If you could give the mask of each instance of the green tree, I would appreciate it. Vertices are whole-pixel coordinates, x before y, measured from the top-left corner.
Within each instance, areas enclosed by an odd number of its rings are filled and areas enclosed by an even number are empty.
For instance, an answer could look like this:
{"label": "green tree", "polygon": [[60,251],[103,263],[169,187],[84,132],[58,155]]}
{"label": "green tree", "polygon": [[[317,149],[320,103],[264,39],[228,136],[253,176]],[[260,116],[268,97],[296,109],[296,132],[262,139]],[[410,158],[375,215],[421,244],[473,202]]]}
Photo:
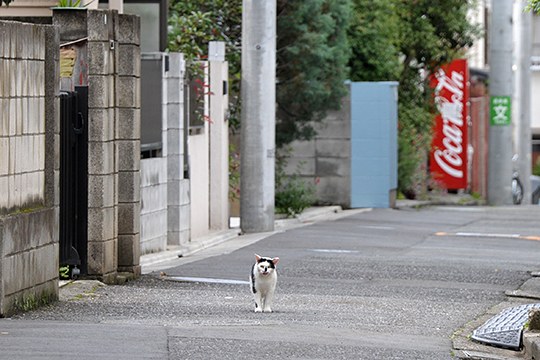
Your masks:
{"label": "green tree", "polygon": [[347,63],[349,58],[350,50],[347,39],[347,31],[351,6],[351,0],[309,0],[299,1],[277,0],[277,83],[276,94],[277,102],[276,125],[276,143],[279,148],[297,139],[310,139],[315,133],[310,122],[322,120],[329,109],[338,109],[342,98],[345,94],[343,83],[348,77]]}
{"label": "green tree", "polygon": [[192,0],[188,1],[180,0],[172,0],[170,3],[168,25],[169,23],[168,44],[168,50],[183,53],[188,63],[188,72],[197,73],[201,67],[193,65],[198,61],[206,59],[208,52],[208,42],[213,41],[224,41],[226,45],[226,58],[229,63],[230,100],[229,109],[230,115],[229,120],[233,127],[239,124],[241,61],[241,32],[242,0]]}
{"label": "green tree", "polygon": [[351,18],[351,24],[348,31],[348,37],[352,53],[349,61],[350,71],[350,80],[355,81],[381,81],[398,80],[402,68],[402,64],[399,58],[399,40],[397,36],[398,30],[398,18],[393,2],[386,0],[353,0],[354,8]]}
{"label": "green tree", "polygon": [[[339,108],[341,99],[344,95],[343,83],[348,77],[347,63],[349,58],[349,49],[346,33],[351,6],[351,0],[301,0],[297,1],[277,0],[277,84],[276,143],[280,147],[296,139],[308,139],[315,134],[310,121],[319,121],[325,117],[327,110]],[[241,69],[241,20],[242,0],[194,0],[190,1],[174,0],[170,2],[169,35],[169,50],[183,52],[189,62],[203,59],[207,51],[207,45],[210,40],[225,41],[227,45],[227,59],[230,65],[231,89],[232,101],[230,108],[233,119],[238,119]]]}
{"label": "green tree", "polygon": [[355,0],[353,25],[349,31],[349,41],[354,44],[353,57],[350,62],[352,81],[399,80],[399,119],[398,188],[402,193],[414,195],[420,165],[424,162],[431,143],[431,132],[435,110],[432,103],[430,90],[425,75],[439,66],[463,55],[464,50],[470,46],[478,33],[478,28],[468,22],[467,14],[472,2],[459,0]]}

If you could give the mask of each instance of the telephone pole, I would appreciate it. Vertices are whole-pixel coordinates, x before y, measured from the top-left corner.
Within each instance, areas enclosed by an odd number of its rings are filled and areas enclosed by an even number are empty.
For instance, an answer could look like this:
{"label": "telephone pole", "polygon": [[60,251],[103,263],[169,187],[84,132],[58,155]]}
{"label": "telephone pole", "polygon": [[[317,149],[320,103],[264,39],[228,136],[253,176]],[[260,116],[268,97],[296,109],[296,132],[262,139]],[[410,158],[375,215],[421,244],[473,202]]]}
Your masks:
{"label": "telephone pole", "polygon": [[519,78],[518,82],[520,89],[520,98],[519,125],[517,133],[517,152],[519,155],[519,174],[523,188],[523,199],[522,204],[531,204],[531,186],[530,181],[532,161],[531,124],[531,66],[532,44],[532,14],[524,9],[527,4],[525,0],[520,0],[518,8],[521,19],[519,36],[520,50],[516,57],[519,59]]}
{"label": "telephone pole", "polygon": [[241,229],[245,232],[265,232],[274,230],[275,134],[275,102],[276,66],[276,0],[243,0],[242,37],[242,79],[241,84],[242,106],[241,129],[240,209]]}
{"label": "telephone pole", "polygon": [[513,153],[511,104],[513,85],[512,63],[513,47],[513,30],[512,25],[513,1],[503,0],[493,0],[492,5],[492,21],[489,46],[490,64],[490,116],[489,139],[488,174],[488,204],[493,205],[507,205],[512,204],[511,182],[512,178],[512,159]]}

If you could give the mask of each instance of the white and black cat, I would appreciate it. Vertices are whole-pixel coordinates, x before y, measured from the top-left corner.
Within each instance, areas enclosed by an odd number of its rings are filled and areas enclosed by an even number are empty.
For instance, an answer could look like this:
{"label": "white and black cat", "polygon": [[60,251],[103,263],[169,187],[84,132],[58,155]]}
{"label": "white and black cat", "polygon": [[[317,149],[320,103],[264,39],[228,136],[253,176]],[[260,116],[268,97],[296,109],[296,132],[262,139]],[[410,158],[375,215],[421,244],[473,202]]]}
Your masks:
{"label": "white and black cat", "polygon": [[253,295],[254,293],[255,305],[255,312],[272,312],[272,304],[277,281],[277,273],[276,266],[279,260],[278,257],[271,258],[267,257],[262,257],[256,254],[255,255],[256,261],[252,268],[250,279]]}

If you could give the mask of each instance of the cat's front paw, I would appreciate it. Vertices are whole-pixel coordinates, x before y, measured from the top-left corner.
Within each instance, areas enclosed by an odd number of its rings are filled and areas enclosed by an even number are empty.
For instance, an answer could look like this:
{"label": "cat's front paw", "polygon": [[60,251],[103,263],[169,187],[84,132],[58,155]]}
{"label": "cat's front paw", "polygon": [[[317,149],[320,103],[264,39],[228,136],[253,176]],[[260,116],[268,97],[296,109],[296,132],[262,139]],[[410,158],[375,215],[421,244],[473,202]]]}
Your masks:
{"label": "cat's front paw", "polygon": [[263,311],[263,312],[268,313],[272,313],[273,312],[271,308],[265,308]]}
{"label": "cat's front paw", "polygon": [[254,311],[255,313],[259,313],[263,311],[260,307],[256,307]]}

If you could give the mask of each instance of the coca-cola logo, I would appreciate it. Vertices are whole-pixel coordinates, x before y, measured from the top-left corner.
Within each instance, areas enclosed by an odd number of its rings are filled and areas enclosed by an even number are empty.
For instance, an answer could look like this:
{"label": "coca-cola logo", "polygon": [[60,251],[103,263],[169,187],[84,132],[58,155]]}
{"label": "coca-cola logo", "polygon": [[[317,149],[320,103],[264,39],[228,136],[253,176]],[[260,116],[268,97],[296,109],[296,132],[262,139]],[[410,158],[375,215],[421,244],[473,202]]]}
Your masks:
{"label": "coca-cola logo", "polygon": [[442,131],[443,137],[441,142],[442,147],[435,150],[433,154],[434,160],[443,171],[454,178],[463,178],[464,176],[462,155],[464,150],[463,143],[463,129],[464,120],[463,116],[465,79],[462,73],[455,71],[451,71],[449,76],[443,69],[439,69],[435,75],[437,82],[435,89],[435,103],[442,119]]}

